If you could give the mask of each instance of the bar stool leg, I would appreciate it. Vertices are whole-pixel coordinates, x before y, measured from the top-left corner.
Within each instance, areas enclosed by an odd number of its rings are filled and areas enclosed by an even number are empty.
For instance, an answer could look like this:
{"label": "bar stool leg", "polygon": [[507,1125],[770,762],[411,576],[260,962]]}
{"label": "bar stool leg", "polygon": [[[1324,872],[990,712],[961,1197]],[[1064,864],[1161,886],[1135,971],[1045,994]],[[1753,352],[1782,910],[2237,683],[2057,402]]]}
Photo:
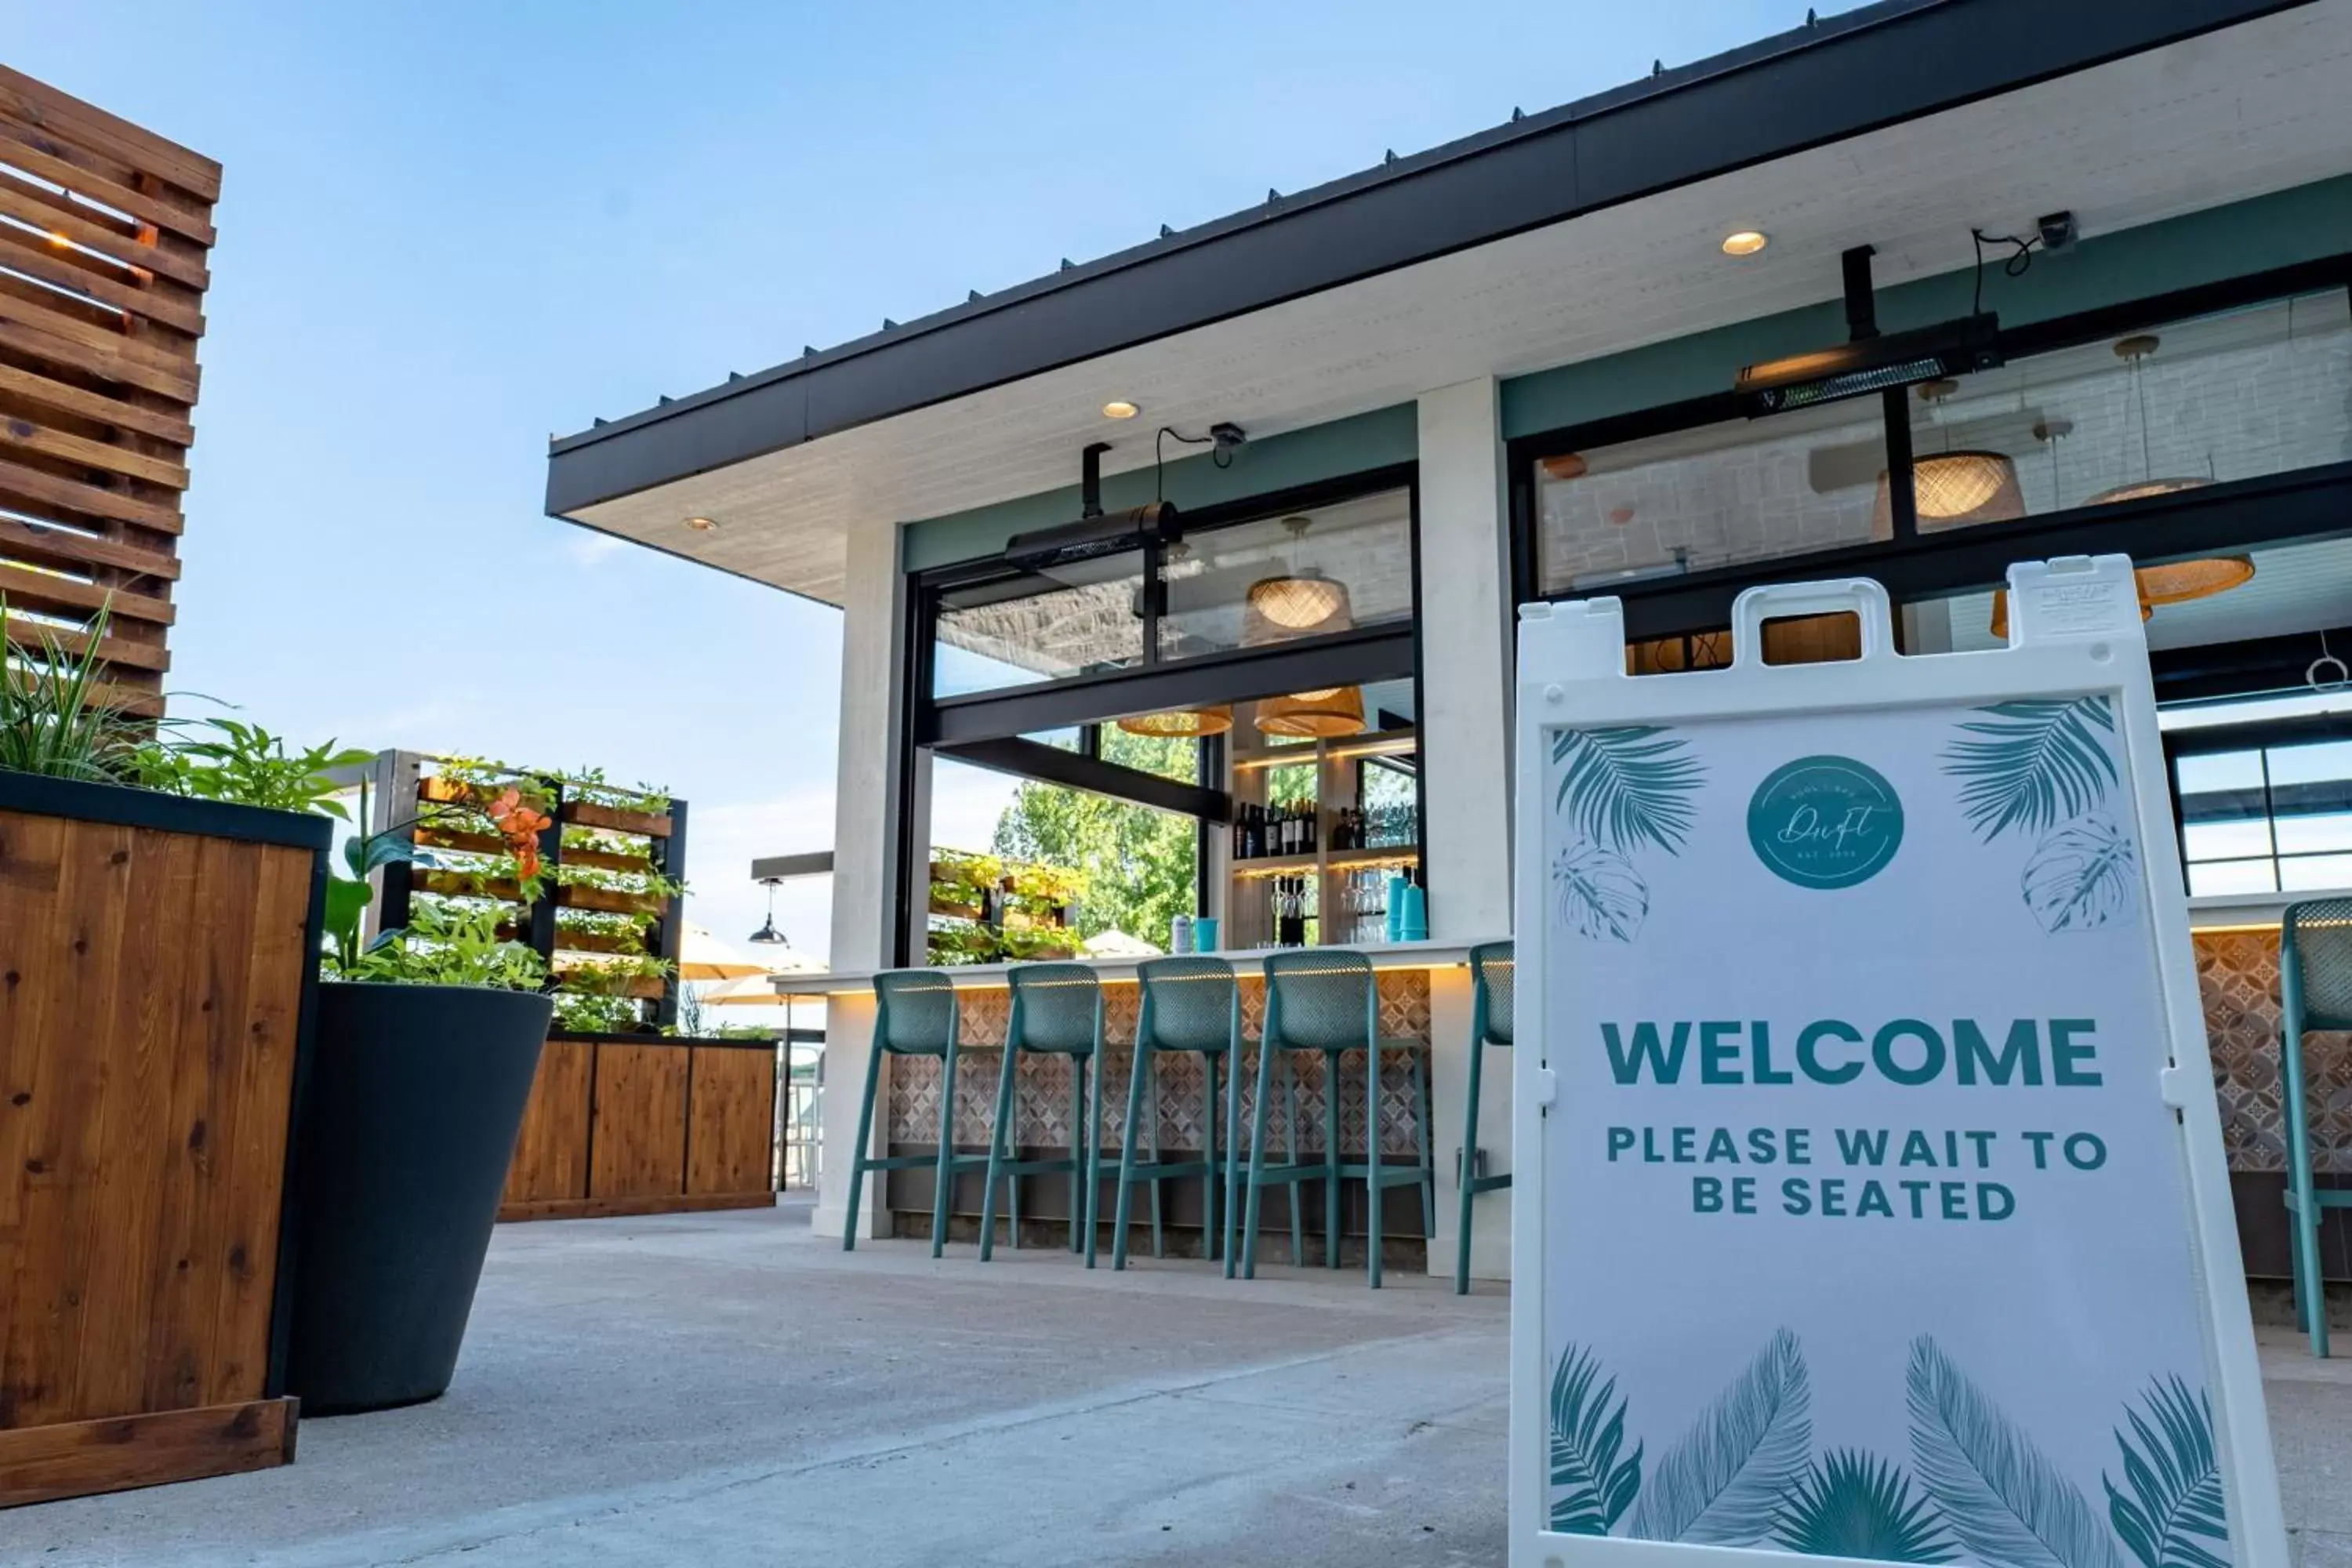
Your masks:
{"label": "bar stool leg", "polygon": [[1244,1069],[1239,1041],[1234,1042],[1226,1087],[1225,1120],[1226,1127],[1224,1229],[1223,1247],[1226,1277],[1231,1279],[1234,1271],[1240,1194],[1237,1187],[1241,1168],[1240,1093]]}
{"label": "bar stool leg", "polygon": [[1475,1158],[1479,1115],[1484,1041],[1475,1040],[1471,1043],[1466,1089],[1466,1121],[1458,1174],[1459,1209],[1457,1226],[1457,1254],[1454,1282],[1457,1296],[1468,1292],[1474,1199]]}
{"label": "bar stool leg", "polygon": [[1413,1089],[1415,1100],[1415,1125],[1424,1238],[1434,1237],[1434,1176],[1431,1127],[1432,1111],[1429,1087],[1429,1066],[1427,1058],[1417,1048],[1412,1053]]}
{"label": "bar stool leg", "polygon": [[1143,1085],[1143,1067],[1150,1055],[1149,1047],[1138,1043],[1131,1064],[1120,1154],[1117,1176],[1112,1259],[1114,1272],[1125,1269],[1128,1253],[1128,1235],[1131,1211],[1131,1196],[1139,1110]]}
{"label": "bar stool leg", "polygon": [[1070,1153],[1072,1167],[1069,1177],[1069,1225],[1068,1247],[1073,1256],[1083,1252],[1081,1227],[1087,1210],[1087,1195],[1084,1190],[1085,1166],[1085,1141],[1086,1075],[1082,1058],[1071,1056],[1071,1083]]}
{"label": "bar stool leg", "polygon": [[852,1149],[851,1177],[843,1244],[845,1251],[854,1251],[864,1183],[868,1173],[867,1162],[877,1087],[885,1055],[878,1034],[870,1054],[856,1138]]}
{"label": "bar stool leg", "polygon": [[[1163,1163],[1160,1146],[1159,1106],[1160,1089],[1155,1052],[1148,1066],[1149,1120],[1148,1128],[1151,1166],[1156,1168]],[[1150,1197],[1152,1233],[1152,1254],[1156,1260],[1164,1258],[1162,1207],[1164,1179],[1155,1174],[1150,1181]]]}
{"label": "bar stool leg", "polygon": [[1084,1223],[1086,1268],[1096,1267],[1097,1250],[1100,1161],[1101,1088],[1101,1050],[1098,1043],[1096,1050],[1077,1059],[1087,1075],[1088,1090],[1084,1146],[1085,1152],[1078,1163],[1085,1181]]}
{"label": "bar stool leg", "polygon": [[993,1227],[998,1184],[1005,1160],[1005,1146],[1013,1132],[1013,1110],[1019,1051],[1009,1039],[1003,1049],[996,1105],[990,1134],[990,1155],[985,1175],[980,1249],[981,1261],[986,1262],[992,1257]]}
{"label": "bar stool leg", "polygon": [[1339,1238],[1342,1188],[1340,1128],[1340,1056],[1337,1051],[1324,1054],[1325,1085],[1325,1131],[1327,1176],[1325,1187],[1326,1268],[1334,1270],[1339,1268]]}
{"label": "bar stool leg", "polygon": [[[1242,1278],[1254,1279],[1263,1189],[1262,1181],[1268,1109],[1272,1092],[1272,1051],[1262,1044],[1258,1058],[1245,1194],[1246,1212],[1241,1237]],[[1232,1253],[1229,1247],[1229,1271]]]}
{"label": "bar stool leg", "polygon": [[[1300,1163],[1297,1101],[1297,1074],[1292,1054],[1286,1051],[1283,1055],[1284,1089],[1285,1163],[1295,1166]],[[1304,1268],[1303,1194],[1300,1183],[1294,1181],[1286,1184],[1292,1236],[1290,1261],[1294,1268]]]}
{"label": "bar stool leg", "polygon": [[1385,1188],[1382,1179],[1382,1142],[1380,1127],[1381,1068],[1380,1052],[1376,1045],[1367,1052],[1367,1111],[1368,1281],[1370,1289],[1381,1289],[1382,1278],[1383,1221]]}
{"label": "bar stool leg", "polygon": [[930,1255],[935,1258],[942,1257],[951,1204],[954,1164],[953,1122],[959,1054],[956,1043],[951,1037],[943,1060],[941,1088]]}
{"label": "bar stool leg", "polygon": [[2329,1356],[2329,1328],[2317,1234],[2321,1213],[2316,1195],[2307,1121],[2302,1043],[2303,1012],[2291,999],[2283,1010],[2281,1047],[2284,1111],[2287,1131],[2294,1253],[2294,1290],[2301,1324],[2308,1334],[2312,1355],[2322,1359]]}
{"label": "bar stool leg", "polygon": [[1217,1053],[1203,1053],[1204,1080],[1202,1112],[1203,1161],[1206,1168],[1203,1179],[1203,1259],[1218,1258],[1220,1173],[1218,1161],[1220,1141],[1218,1131],[1220,1057]]}

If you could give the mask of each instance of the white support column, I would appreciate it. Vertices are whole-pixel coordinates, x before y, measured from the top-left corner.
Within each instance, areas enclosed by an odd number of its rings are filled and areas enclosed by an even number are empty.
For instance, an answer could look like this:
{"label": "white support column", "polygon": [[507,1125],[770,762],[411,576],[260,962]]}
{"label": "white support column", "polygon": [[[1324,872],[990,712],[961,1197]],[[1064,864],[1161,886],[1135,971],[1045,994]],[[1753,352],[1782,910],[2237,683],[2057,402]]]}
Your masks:
{"label": "white support column", "polygon": [[[1422,691],[1418,723],[1425,816],[1423,832],[1433,940],[1504,936],[1511,928],[1509,519],[1497,383],[1484,377],[1425,393],[1418,400]],[[1454,1266],[1459,1197],[1454,1152],[1465,1146],[1470,984],[1466,972],[1433,974],[1433,1150],[1437,1166],[1437,1221],[1428,1257],[1432,1274],[1450,1277]],[[1509,1194],[1505,1190],[1475,1200],[1472,1271],[1478,1278],[1508,1278]],[[1511,1074],[1499,1059],[1484,1075],[1476,1146],[1486,1149],[1490,1170],[1508,1169]]]}
{"label": "white support column", "polygon": [[[896,954],[897,805],[914,782],[898,777],[898,739],[901,728],[904,587],[898,527],[849,533],[845,588],[830,962],[836,970],[863,970],[887,966]],[[821,1166],[814,1228],[818,1237],[840,1237],[845,1220],[851,1149],[856,1138],[870,1054],[873,1008],[870,994],[832,997],[826,1008]],[[869,1237],[887,1233],[879,1177],[869,1176],[861,1205],[860,1230]],[[872,1153],[887,1143],[887,1081],[878,1087]]]}

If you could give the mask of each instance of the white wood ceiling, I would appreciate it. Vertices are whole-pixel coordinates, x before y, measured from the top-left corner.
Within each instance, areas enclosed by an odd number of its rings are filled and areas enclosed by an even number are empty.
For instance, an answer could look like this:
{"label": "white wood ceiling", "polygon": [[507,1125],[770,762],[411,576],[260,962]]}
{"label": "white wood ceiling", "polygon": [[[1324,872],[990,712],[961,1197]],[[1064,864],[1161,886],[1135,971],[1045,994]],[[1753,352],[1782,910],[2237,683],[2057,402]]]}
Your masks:
{"label": "white wood ceiling", "polygon": [[[2329,1],[1284,304],[584,509],[575,520],[835,605],[840,603],[847,531],[945,514],[1066,486],[1085,441],[1112,439],[1108,472],[1150,466],[1151,428],[1165,423],[1191,431],[1230,419],[1260,437],[1393,405],[1451,383],[1568,364],[1838,297],[1840,251],[1863,241],[1876,246],[1881,286],[1962,268],[1973,259],[1969,230],[2022,231],[2038,214],[2071,207],[2087,236],[2102,235],[2347,173],[2352,154],[2352,0]],[[1741,261],[1719,254],[1722,235],[1747,226],[1772,236],[1767,252]],[[1146,416],[1126,426],[1104,421],[1099,407],[1116,396],[1139,402]],[[717,533],[685,529],[689,515],[719,520]]]}

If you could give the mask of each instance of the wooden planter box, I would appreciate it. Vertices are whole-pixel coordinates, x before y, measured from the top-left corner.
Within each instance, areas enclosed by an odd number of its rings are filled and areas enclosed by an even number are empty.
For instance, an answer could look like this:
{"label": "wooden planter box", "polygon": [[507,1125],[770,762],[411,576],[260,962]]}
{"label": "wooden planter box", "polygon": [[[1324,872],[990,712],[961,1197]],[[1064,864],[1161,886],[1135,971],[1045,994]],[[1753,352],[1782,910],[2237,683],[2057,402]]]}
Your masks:
{"label": "wooden planter box", "polygon": [[772,1205],[772,1147],[778,1047],[767,1040],[692,1040],[641,1035],[583,1035],[553,1033],[543,1049],[499,1208],[499,1220],[626,1215]]}
{"label": "wooden planter box", "polygon": [[281,1395],[289,1322],[285,1211],[293,1116],[308,1066],[330,825],[327,819],[188,800],[137,790],[0,773],[0,1505],[25,1503],[276,1466],[293,1458],[298,1402]]}

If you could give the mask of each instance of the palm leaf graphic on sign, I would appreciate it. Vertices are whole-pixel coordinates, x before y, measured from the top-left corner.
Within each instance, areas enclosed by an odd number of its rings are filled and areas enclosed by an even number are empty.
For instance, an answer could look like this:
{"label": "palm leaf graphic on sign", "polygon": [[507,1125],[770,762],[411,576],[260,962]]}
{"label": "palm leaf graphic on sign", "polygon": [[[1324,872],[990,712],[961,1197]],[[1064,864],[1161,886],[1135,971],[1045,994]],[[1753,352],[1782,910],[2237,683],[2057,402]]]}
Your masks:
{"label": "palm leaf graphic on sign", "polygon": [[1773,1527],[1777,1509],[1805,1468],[1811,1441],[1810,1387],[1797,1336],[1783,1328],[1654,1467],[1631,1525],[1637,1538],[1747,1546],[1763,1542]]}
{"label": "palm leaf graphic on sign", "polygon": [[1599,1384],[1599,1364],[1589,1351],[1571,1345],[1562,1353],[1552,1383],[1550,1403],[1549,1472],[1553,1496],[1549,1517],[1551,1530],[1558,1532],[1605,1536],[1630,1506],[1641,1484],[1642,1448],[1638,1444],[1631,1456],[1621,1460],[1626,1403],[1616,1396],[1614,1378]]}
{"label": "palm leaf graphic on sign", "polygon": [[1615,851],[1591,841],[1581,840],[1556,856],[1553,869],[1555,889],[1563,921],[1587,940],[1631,942],[1637,933],[1649,908],[1649,889],[1626,858]]}
{"label": "palm leaf graphic on sign", "polygon": [[2013,826],[2039,833],[2099,805],[2119,775],[2104,737],[2116,729],[2111,702],[2102,695],[2076,699],[2013,700],[1975,710],[1981,717],[1958,726],[1965,734],[1943,752],[1944,773],[1963,780],[1959,801],[1973,827],[1990,841]]}
{"label": "palm leaf graphic on sign", "polygon": [[1809,1555],[1926,1564],[1945,1563],[1953,1558],[1952,1544],[1929,1500],[1913,1495],[1909,1479],[1898,1466],[1858,1450],[1832,1450],[1811,1468],[1784,1502],[1773,1529],[1772,1544],[1785,1551]]}
{"label": "palm leaf graphic on sign", "polygon": [[1970,1553],[2001,1568],[2122,1568],[2114,1542],[2082,1494],[2016,1426],[1958,1370],[1929,1336],[1920,1336],[1912,1344],[1906,1380],[1914,1461],[1920,1478],[1956,1537]]}
{"label": "palm leaf graphic on sign", "polygon": [[1553,763],[1565,769],[1556,793],[1556,810],[1566,810],[1579,834],[1597,844],[1623,853],[1648,842],[1673,854],[1679,851],[1694,823],[1693,799],[1706,771],[1687,751],[1687,742],[1658,725],[1564,731],[1553,743]]}
{"label": "palm leaf graphic on sign", "polygon": [[2126,1415],[2131,1432],[2116,1431],[2130,1496],[2119,1490],[2112,1478],[2103,1476],[2113,1527],[2143,1568],[2228,1568],[2227,1531],[2222,1484],[2209,1400],[2176,1376],[2156,1381],[2144,1398],[2147,1414],[2127,1407]]}
{"label": "palm leaf graphic on sign", "polygon": [[2134,909],[2133,880],[2137,867],[2133,843],[2119,826],[2105,815],[2094,812],[2053,832],[2043,839],[2025,866],[2021,884],[2027,905],[2046,932],[2095,929],[2126,919]]}

